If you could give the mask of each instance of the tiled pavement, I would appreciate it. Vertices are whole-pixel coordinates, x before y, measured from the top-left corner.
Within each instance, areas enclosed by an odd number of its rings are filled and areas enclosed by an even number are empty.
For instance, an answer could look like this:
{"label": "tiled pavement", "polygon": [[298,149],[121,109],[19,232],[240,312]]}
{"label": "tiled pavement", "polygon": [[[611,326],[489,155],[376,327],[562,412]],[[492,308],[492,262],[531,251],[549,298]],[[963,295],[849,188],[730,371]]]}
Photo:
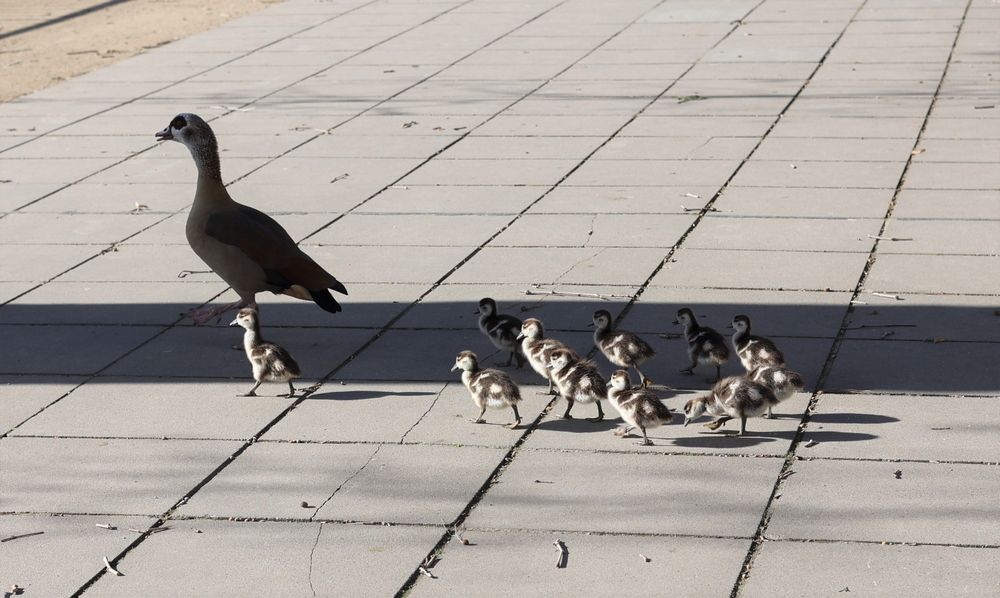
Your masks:
{"label": "tiled pavement", "polygon": [[[0,586],[21,585],[27,596],[388,596],[623,595],[734,596],[983,596],[1000,594],[998,490],[1000,219],[1000,99],[996,81],[1000,6],[988,0],[558,0],[522,1],[292,0],[0,107],[0,379]],[[584,351],[591,345],[586,325],[595,306],[608,307],[659,349],[647,373],[681,391],[663,395],[674,409],[707,384],[678,374],[686,355],[671,323],[675,309],[687,304],[717,328],[739,311],[753,315],[756,329],[777,339],[810,387],[740,438],[677,425],[656,430],[648,450],[609,433],[615,423],[559,420],[532,373],[524,370],[526,430],[467,423],[474,409],[449,367],[461,348],[498,358],[475,329],[474,304],[489,294],[508,312],[541,317],[552,333]],[[301,302],[261,296],[266,333],[290,348],[319,387],[304,400],[235,397],[250,384],[236,332],[223,326],[192,328],[177,313],[231,295],[186,246],[181,226],[193,193],[194,167],[182,146],[153,144],[151,135],[182,110],[208,117],[221,140],[224,175],[235,198],[270,212],[351,290],[335,317]],[[566,568],[555,568],[557,538],[571,551]],[[425,577],[418,568],[431,553],[440,558]],[[125,576],[104,572],[105,555]]]}

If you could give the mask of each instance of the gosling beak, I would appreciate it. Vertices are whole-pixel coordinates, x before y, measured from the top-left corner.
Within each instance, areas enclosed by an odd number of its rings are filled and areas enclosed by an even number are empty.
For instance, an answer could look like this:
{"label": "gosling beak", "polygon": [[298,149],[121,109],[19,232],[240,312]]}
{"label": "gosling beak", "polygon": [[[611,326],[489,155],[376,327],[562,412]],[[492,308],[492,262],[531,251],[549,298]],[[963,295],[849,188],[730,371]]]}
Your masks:
{"label": "gosling beak", "polygon": [[518,335],[515,340],[519,342],[526,338],[524,334],[522,333]]}
{"label": "gosling beak", "polygon": [[732,323],[728,324],[726,326],[727,329],[734,329],[734,327]]}
{"label": "gosling beak", "polygon": [[457,363],[453,365],[450,371],[455,371],[460,368],[459,367]]}
{"label": "gosling beak", "polygon": [[473,312],[474,315],[481,315],[481,313],[478,309]]}
{"label": "gosling beak", "polygon": [[672,324],[677,325],[678,325],[681,323],[676,319],[672,321]]}
{"label": "gosling beak", "polygon": [[169,127],[168,127],[154,134],[157,141],[173,140],[174,138],[171,132]]}
{"label": "gosling beak", "polygon": [[686,416],[685,417],[685,418],[683,426],[685,427],[689,426],[688,425],[692,420]]}
{"label": "gosling beak", "polygon": [[229,323],[229,326],[238,326],[239,324],[238,319],[235,319]]}
{"label": "gosling beak", "polygon": [[552,363],[548,363],[544,366],[548,369],[554,369],[554,364]]}

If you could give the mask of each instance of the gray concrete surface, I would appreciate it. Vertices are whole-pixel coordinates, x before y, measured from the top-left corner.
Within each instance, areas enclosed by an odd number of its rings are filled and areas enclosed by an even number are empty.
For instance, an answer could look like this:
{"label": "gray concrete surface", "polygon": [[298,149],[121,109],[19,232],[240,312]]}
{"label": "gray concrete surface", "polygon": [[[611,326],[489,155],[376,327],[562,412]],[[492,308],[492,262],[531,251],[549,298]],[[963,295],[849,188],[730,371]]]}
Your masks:
{"label": "gray concrete surface", "polygon": [[[26,596],[449,596],[577,595],[782,596],[852,594],[892,596],[991,595],[1000,592],[995,500],[1000,484],[996,446],[1000,189],[1000,91],[996,82],[1000,7],[990,0],[711,0],[547,0],[540,2],[369,0],[290,1],[0,106],[0,587],[22,586]],[[738,313],[750,314],[756,331],[777,341],[808,386],[767,420],[750,420],[746,438],[675,423],[652,431],[653,448],[613,435],[617,413],[593,424],[593,405],[578,406],[569,421],[531,370],[511,371],[523,393],[521,429],[505,429],[511,412],[490,412],[484,425],[451,365],[458,350],[472,349],[490,366],[504,359],[476,330],[475,305],[488,294],[509,314],[543,319],[550,334],[588,353],[592,311],[607,308],[658,350],[645,369],[672,410],[707,388],[708,369],[683,377],[686,355],[673,314],[686,305],[719,331]],[[259,296],[265,335],[287,346],[303,366],[303,396],[288,400],[270,383],[259,397],[238,397],[251,383],[238,332],[219,323],[197,329],[178,315],[201,304],[235,299],[185,244],[183,227],[196,173],[184,148],[151,137],[182,110],[208,118],[220,140],[223,175],[234,198],[270,213],[352,292],[337,316],[289,298]],[[557,538],[570,550],[566,568],[555,568]],[[125,576],[106,574],[105,555]]]}

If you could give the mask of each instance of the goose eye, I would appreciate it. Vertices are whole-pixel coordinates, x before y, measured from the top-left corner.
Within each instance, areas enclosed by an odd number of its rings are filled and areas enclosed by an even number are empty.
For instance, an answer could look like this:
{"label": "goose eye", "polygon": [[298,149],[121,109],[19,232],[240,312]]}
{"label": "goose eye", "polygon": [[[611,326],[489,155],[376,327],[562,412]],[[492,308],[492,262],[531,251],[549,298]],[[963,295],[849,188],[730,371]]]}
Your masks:
{"label": "goose eye", "polygon": [[170,124],[171,128],[176,129],[180,129],[184,128],[187,124],[185,119],[181,116],[177,116]]}

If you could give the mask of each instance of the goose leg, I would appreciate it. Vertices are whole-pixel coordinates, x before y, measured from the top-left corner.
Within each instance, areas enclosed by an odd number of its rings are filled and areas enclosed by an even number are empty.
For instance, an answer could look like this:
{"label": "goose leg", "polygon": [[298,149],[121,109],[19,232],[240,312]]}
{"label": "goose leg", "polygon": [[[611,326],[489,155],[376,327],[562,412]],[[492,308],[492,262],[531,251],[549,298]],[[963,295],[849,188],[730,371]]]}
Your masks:
{"label": "goose leg", "polygon": [[191,310],[185,314],[185,317],[191,318],[197,326],[203,325],[229,311],[235,309],[240,309],[244,307],[257,307],[254,298],[241,298],[239,301],[219,306],[206,306]]}
{"label": "goose leg", "polygon": [[596,402],[598,413],[597,417],[593,418],[588,418],[588,421],[595,422],[601,422],[604,418],[604,413],[601,404],[600,400],[597,400]]}
{"label": "goose leg", "polygon": [[650,440],[649,440],[647,436],[645,427],[639,426],[642,433],[643,441],[639,444],[642,446],[653,446],[654,443]]}
{"label": "goose leg", "polygon": [[485,406],[481,408],[481,411],[478,418],[474,420],[472,420],[472,423],[481,424],[481,423],[485,423],[485,420],[484,415],[486,411],[486,407]]}
{"label": "goose leg", "polygon": [[746,425],[747,417],[745,416],[741,416],[741,426],[739,435],[743,437],[746,433]]}
{"label": "goose leg", "polygon": [[767,411],[764,417],[767,419],[773,419],[774,417],[771,406],[768,406]]}
{"label": "goose leg", "polygon": [[554,384],[552,379],[550,377],[548,381],[549,383],[547,394],[550,395],[555,395],[559,394],[554,388]]}
{"label": "goose leg", "polygon": [[512,408],[514,412],[515,418],[514,422],[508,426],[512,429],[516,429],[521,423],[522,419],[518,411],[516,404],[512,404]]}
{"label": "goose leg", "polygon": [[570,412],[575,402],[573,398],[567,397],[567,401],[568,405],[564,413],[563,418],[566,419],[574,419]]}
{"label": "goose leg", "polygon": [[614,434],[620,437],[625,437],[628,433],[633,427],[626,424],[624,424],[614,430]]}
{"label": "goose leg", "polygon": [[257,381],[253,387],[246,393],[242,395],[237,395],[239,396],[248,397],[257,396],[255,391],[262,383],[262,381]]}
{"label": "goose leg", "polygon": [[282,397],[293,398],[295,395],[295,389],[292,382],[288,380],[289,392],[290,393],[277,395],[277,396]]}
{"label": "goose leg", "polygon": [[647,388],[652,385],[652,380],[646,377],[641,371],[637,365],[633,365],[640,378],[640,382],[642,387]]}
{"label": "goose leg", "polygon": [[734,418],[730,416],[722,416],[711,422],[704,424],[707,428],[714,431],[721,427],[727,422]]}

